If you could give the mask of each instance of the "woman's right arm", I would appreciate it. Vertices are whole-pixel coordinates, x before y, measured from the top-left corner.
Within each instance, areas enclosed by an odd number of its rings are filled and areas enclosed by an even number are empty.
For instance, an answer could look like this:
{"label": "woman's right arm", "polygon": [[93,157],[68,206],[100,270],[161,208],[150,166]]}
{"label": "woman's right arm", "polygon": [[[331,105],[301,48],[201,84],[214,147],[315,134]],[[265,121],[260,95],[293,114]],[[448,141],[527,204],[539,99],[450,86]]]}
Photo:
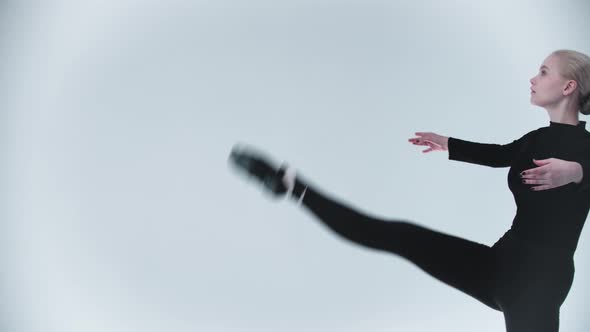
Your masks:
{"label": "woman's right arm", "polygon": [[574,162],[574,170],[570,175],[572,178],[574,183],[578,184],[578,191],[586,191],[590,190],[590,156],[584,159]]}
{"label": "woman's right arm", "polygon": [[550,158],[542,160],[536,160],[532,161],[538,166],[524,171],[523,179],[525,179],[527,184],[531,184],[535,190],[546,190],[562,186],[574,182],[577,186],[577,190],[587,192],[590,188],[590,151],[589,156],[575,161],[570,161],[554,158]]}
{"label": "woman's right arm", "polygon": [[509,167],[520,148],[522,142],[524,137],[507,144],[502,145],[471,142],[452,137],[448,137],[428,132],[419,132],[415,133],[418,137],[409,139],[409,141],[415,145],[427,145],[431,147],[423,152],[438,151],[449,151],[449,159],[493,167]]}

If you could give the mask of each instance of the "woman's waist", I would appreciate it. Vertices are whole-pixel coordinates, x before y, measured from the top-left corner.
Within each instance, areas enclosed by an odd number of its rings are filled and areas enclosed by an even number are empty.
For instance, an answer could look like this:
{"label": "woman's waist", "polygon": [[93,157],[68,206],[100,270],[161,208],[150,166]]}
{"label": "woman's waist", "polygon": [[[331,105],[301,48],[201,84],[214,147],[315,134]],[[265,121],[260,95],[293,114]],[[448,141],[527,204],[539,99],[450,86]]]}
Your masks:
{"label": "woman's waist", "polygon": [[518,211],[513,220],[509,235],[513,235],[514,239],[521,241],[523,245],[527,245],[538,250],[563,252],[571,254],[575,251],[586,219],[586,215],[580,216],[565,213],[560,215],[536,213],[521,213]]}
{"label": "woman's waist", "polygon": [[552,260],[564,262],[573,262],[573,258],[575,251],[575,244],[578,241],[559,241],[546,234],[543,237],[521,232],[513,227],[504,234],[492,247],[498,250],[516,252],[534,257],[538,257],[543,260]]}

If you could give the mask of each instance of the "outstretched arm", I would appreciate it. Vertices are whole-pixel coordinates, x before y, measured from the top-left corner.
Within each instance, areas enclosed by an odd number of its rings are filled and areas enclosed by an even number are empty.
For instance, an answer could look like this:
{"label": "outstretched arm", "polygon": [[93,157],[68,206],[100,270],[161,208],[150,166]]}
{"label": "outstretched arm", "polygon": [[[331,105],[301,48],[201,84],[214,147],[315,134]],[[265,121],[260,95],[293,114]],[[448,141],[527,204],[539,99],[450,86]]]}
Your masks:
{"label": "outstretched arm", "polygon": [[422,152],[439,151],[449,151],[449,159],[493,167],[507,167],[511,165],[512,161],[517,153],[524,137],[507,144],[502,145],[471,142],[452,137],[447,137],[432,133],[426,132],[416,132],[417,138],[412,138],[408,140],[415,145],[428,145],[430,148]]}
{"label": "outstretched arm", "polygon": [[584,191],[590,189],[590,156],[582,160],[576,161],[568,161],[560,159],[551,158],[540,160],[532,160],[538,167],[525,170],[522,176],[525,183],[532,185],[532,189],[537,191],[550,189],[562,186],[573,182],[579,185],[577,190]]}

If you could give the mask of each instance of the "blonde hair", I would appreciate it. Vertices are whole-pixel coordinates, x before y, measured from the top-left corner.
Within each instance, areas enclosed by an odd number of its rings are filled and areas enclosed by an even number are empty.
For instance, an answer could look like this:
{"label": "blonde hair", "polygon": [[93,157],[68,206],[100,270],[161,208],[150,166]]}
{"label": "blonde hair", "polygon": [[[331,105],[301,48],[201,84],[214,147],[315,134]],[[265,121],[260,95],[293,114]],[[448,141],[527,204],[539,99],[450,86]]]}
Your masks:
{"label": "blonde hair", "polygon": [[583,53],[571,50],[557,50],[551,54],[558,56],[561,61],[559,70],[561,75],[568,80],[574,80],[577,82],[578,92],[578,98],[580,110],[581,113],[586,115],[590,114],[590,57]]}

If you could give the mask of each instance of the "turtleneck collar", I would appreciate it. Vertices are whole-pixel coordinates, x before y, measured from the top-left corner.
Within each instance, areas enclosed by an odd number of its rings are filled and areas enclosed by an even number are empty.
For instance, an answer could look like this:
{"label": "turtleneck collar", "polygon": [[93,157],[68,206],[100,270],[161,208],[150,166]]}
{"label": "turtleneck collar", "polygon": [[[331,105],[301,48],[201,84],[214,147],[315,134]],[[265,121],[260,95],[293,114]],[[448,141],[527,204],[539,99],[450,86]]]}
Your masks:
{"label": "turtleneck collar", "polygon": [[561,127],[565,128],[570,127],[576,128],[585,129],[586,121],[578,121],[580,122],[576,125],[569,124],[556,122],[550,121],[550,127],[556,128],[557,127]]}

